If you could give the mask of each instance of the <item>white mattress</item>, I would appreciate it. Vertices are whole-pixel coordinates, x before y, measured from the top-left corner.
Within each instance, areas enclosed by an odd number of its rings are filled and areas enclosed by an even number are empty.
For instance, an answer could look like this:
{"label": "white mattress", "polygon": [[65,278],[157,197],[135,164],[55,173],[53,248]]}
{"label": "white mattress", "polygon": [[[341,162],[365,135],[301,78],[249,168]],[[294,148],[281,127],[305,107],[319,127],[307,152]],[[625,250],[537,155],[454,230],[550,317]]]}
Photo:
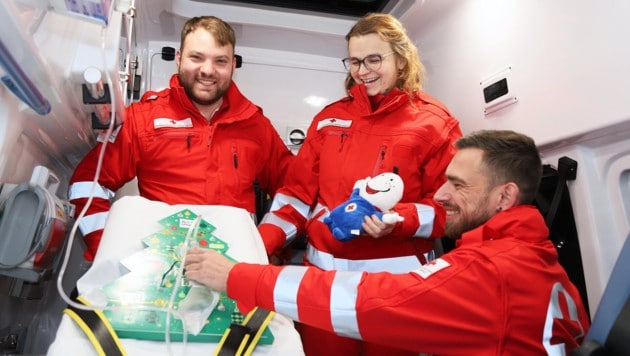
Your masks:
{"label": "white mattress", "polygon": [[[186,208],[199,215],[216,227],[214,234],[222,240],[228,243],[229,249],[228,254],[236,260],[246,262],[267,263],[267,259],[261,238],[248,212],[242,209],[226,206],[172,205],[148,200],[138,196],[126,196],[115,202],[110,211],[102,241],[92,267],[77,282],[78,293],[95,305],[104,305],[105,300],[100,288],[128,271],[120,265],[119,261],[143,249],[142,238],[154,232],[160,227],[158,220]],[[300,338],[291,320],[277,313],[268,325],[275,339],[271,345],[260,345],[255,348],[254,355],[304,355]],[[164,354],[169,350],[172,355],[184,355],[211,354],[216,349],[217,343],[173,342],[168,345],[164,342],[129,339],[120,339],[128,355],[147,355]],[[93,345],[71,318],[64,314],[54,341],[47,352],[48,356],[83,355],[96,355]]]}

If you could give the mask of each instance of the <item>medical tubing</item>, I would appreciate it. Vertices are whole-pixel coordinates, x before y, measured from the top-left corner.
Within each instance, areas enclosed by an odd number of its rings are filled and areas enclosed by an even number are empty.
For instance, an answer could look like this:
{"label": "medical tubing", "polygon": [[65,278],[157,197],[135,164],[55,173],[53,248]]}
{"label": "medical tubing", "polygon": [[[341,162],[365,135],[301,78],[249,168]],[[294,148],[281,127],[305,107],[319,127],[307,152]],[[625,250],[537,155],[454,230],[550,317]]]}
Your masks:
{"label": "medical tubing", "polygon": [[[178,271],[176,275],[176,280],[168,304],[168,309],[172,311],[175,298],[181,285],[182,276],[184,275],[185,261],[188,250],[191,245],[189,242],[192,236],[193,242],[196,242],[196,238],[202,218],[200,214],[195,219],[189,228],[186,235],[183,246],[184,250],[180,250],[182,257]],[[166,318],[165,327],[165,341],[167,344],[167,348],[170,352],[170,313],[168,313]],[[187,331],[183,316],[182,318],[181,316],[183,331],[182,330],[184,349],[187,345]]]}

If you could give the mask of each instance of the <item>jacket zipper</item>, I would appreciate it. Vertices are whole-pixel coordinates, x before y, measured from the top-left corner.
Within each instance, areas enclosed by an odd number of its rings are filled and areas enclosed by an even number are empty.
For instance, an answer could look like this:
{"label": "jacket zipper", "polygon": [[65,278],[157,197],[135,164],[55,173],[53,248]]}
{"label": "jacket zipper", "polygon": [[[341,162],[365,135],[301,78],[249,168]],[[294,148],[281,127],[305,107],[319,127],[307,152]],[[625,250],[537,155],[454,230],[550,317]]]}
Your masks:
{"label": "jacket zipper", "polygon": [[239,161],[237,145],[236,144],[232,144],[232,150],[231,148],[232,154],[232,158],[234,169],[234,173],[237,187],[240,187],[240,177],[238,173],[238,167]]}
{"label": "jacket zipper", "polygon": [[345,141],[345,140],[348,135],[346,132],[342,132],[340,135],[340,139],[339,152],[341,152],[343,148]]}
{"label": "jacket zipper", "polygon": [[238,169],[238,158],[237,149],[235,145],[233,145],[232,148],[233,164],[235,169]]}
{"label": "jacket zipper", "polygon": [[376,163],[375,168],[374,166],[373,176],[375,176],[383,171],[384,163],[386,155],[387,147],[386,145],[382,145],[379,152]]}

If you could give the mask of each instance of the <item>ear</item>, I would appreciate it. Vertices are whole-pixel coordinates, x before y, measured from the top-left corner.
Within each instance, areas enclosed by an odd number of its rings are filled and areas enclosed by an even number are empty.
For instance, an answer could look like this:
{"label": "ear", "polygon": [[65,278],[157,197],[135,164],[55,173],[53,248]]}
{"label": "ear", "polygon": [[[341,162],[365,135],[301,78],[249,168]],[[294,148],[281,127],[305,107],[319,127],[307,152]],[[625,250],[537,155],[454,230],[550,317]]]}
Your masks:
{"label": "ear", "polygon": [[396,65],[397,69],[399,72],[403,70],[405,67],[406,63],[406,59],[400,56],[397,56],[397,61]]}
{"label": "ear", "polygon": [[497,207],[497,211],[506,210],[514,206],[518,205],[520,191],[518,186],[513,182],[509,182],[500,187],[499,193],[499,199]]}
{"label": "ear", "polygon": [[176,67],[179,68],[181,60],[181,54],[180,50],[177,50],[175,55],[175,59]]}

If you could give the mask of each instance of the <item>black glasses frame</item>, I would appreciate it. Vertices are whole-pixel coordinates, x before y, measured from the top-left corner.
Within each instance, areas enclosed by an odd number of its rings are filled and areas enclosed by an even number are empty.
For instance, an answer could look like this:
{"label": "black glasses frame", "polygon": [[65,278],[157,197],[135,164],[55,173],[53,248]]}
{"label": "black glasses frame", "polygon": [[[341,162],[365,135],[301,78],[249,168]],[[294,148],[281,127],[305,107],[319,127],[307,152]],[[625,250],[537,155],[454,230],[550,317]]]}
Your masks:
{"label": "black glasses frame", "polygon": [[395,51],[393,51],[383,54],[372,54],[365,57],[361,59],[350,57],[342,59],[342,62],[346,70],[352,72],[356,72],[360,70],[361,63],[367,70],[372,71],[380,69],[384,58],[390,55],[395,53]]}

